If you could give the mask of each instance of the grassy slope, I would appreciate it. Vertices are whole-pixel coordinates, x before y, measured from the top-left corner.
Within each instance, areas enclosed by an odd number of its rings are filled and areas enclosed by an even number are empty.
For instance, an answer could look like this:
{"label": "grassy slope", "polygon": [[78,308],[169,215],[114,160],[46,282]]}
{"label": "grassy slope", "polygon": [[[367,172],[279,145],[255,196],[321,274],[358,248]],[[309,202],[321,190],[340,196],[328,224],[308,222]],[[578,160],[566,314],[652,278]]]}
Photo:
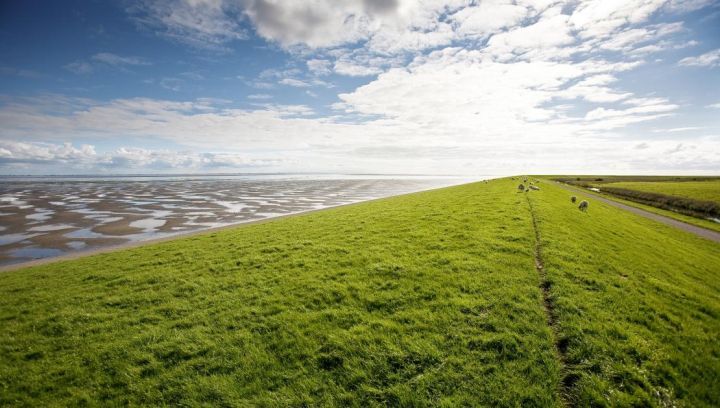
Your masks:
{"label": "grassy slope", "polygon": [[567,192],[543,182],[541,191],[529,193],[538,221],[560,343],[570,370],[562,370],[554,348],[555,336],[547,323],[533,257],[534,236],[526,195],[515,191],[517,181],[499,180],[383,200],[0,275],[0,404],[34,405],[92,403],[251,405],[436,405],[559,406],[558,385],[564,375],[571,401],[658,405],[673,398],[690,405],[717,405],[720,346],[715,339],[720,331],[720,257],[717,245],[592,201],[587,215],[570,206]]}
{"label": "grassy slope", "polygon": [[569,369],[565,381],[571,385],[572,399],[582,406],[594,404],[629,405],[661,405],[679,400],[690,406],[712,406],[720,403],[720,389],[714,385],[720,383],[720,346],[717,342],[720,324],[720,252],[716,244],[593,201],[592,196],[579,196],[591,202],[590,211],[585,214],[575,210],[569,199],[571,193],[555,188],[550,188],[531,196],[538,215],[544,261],[558,317],[559,344],[564,351]]}
{"label": "grassy slope", "polygon": [[[602,196],[622,203],[631,206],[691,224],[708,229],[720,232],[720,223],[667,210],[636,202],[624,199],[614,195],[604,193]],[[672,182],[660,180],[655,182],[624,182],[600,183],[593,183],[602,190],[603,185],[626,188],[632,188],[631,185],[640,184],[656,185],[673,184],[683,184],[688,183],[699,184],[717,186],[720,184],[720,180],[714,179],[704,181],[694,181]],[[643,176],[643,178],[647,178],[651,176]],[[702,190],[708,190],[704,186]],[[703,194],[696,191],[695,194]],[[642,190],[646,192],[651,190]],[[662,176],[658,176],[660,179]]]}
{"label": "grassy slope", "polygon": [[[720,231],[720,223],[683,214],[647,205],[624,199],[623,198],[605,193],[594,193],[599,194],[606,198],[631,206],[681,221],[690,224],[716,231]],[[581,190],[583,187],[574,187]]]}
{"label": "grassy slope", "polygon": [[620,202],[624,204],[645,210],[651,212],[678,220],[693,225],[720,232],[720,223],[683,214],[643,204],[628,200],[612,195],[606,193],[601,195],[609,199]]}
{"label": "grassy slope", "polygon": [[600,186],[605,186],[623,188],[639,191],[651,192],[682,197],[687,197],[700,200],[720,202],[720,180],[709,180],[707,181],[694,181],[672,182],[667,181],[659,182],[617,182],[602,184]]}
{"label": "grassy slope", "polygon": [[84,401],[142,404],[283,405],[317,404],[338,405],[431,404],[556,405],[559,364],[554,356],[550,329],[546,325],[532,257],[532,229],[526,202],[502,181],[394,198],[115,253],[0,275],[0,405],[16,402],[32,405],[75,404]]}

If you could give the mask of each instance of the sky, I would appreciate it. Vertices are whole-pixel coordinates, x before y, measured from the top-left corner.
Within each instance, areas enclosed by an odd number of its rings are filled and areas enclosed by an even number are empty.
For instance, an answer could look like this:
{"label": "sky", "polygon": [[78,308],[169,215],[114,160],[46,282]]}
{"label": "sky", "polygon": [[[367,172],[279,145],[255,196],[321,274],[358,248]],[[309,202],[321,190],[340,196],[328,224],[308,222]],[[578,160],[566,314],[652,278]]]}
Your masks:
{"label": "sky", "polygon": [[0,1],[0,174],[58,174],[290,172],[491,175],[514,174],[720,174],[720,1],[707,0],[447,0],[127,0],[43,1]]}

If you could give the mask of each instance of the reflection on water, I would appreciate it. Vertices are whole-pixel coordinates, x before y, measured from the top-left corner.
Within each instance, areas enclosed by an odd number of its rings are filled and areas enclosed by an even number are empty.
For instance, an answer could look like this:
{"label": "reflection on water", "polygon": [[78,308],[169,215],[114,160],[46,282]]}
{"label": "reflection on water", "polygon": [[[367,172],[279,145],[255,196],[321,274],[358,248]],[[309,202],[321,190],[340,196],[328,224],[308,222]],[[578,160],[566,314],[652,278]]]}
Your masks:
{"label": "reflection on water", "polygon": [[62,250],[51,248],[45,248],[30,246],[9,251],[14,258],[25,258],[34,259],[43,258],[61,255],[63,252]]}
{"label": "reflection on water", "polygon": [[40,258],[57,256],[69,252],[175,235],[191,231],[243,222],[455,184],[470,181],[466,179],[435,177],[325,177],[321,179],[302,176],[291,178],[276,175],[267,177],[156,177],[99,179],[90,177],[80,179],[60,178],[49,181],[40,179],[11,177],[0,178],[0,265]]}

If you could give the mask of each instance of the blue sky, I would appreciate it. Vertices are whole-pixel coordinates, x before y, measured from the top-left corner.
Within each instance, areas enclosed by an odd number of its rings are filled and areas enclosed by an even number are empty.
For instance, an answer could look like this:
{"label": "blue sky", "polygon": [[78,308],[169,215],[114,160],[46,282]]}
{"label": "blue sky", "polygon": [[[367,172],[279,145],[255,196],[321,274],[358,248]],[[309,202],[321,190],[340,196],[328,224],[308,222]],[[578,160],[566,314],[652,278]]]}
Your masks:
{"label": "blue sky", "polygon": [[0,6],[0,173],[9,174],[257,172],[345,172],[459,174],[568,173],[719,173],[720,161],[720,3],[706,0],[444,1],[395,1],[144,0],[128,1],[3,2]]}

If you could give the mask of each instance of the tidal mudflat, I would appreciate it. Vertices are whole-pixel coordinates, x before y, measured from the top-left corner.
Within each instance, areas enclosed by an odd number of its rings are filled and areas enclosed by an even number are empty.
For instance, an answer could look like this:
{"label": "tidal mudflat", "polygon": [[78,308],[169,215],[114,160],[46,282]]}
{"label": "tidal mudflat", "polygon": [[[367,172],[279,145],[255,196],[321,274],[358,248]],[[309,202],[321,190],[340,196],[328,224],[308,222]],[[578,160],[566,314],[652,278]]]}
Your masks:
{"label": "tidal mudflat", "polygon": [[15,178],[4,180],[0,185],[0,266],[40,258],[53,257],[76,251],[84,251],[131,242],[159,238],[205,229],[367,200],[455,184],[462,181],[448,178],[392,178],[308,179],[207,177],[175,178],[72,179],[43,180]]}

